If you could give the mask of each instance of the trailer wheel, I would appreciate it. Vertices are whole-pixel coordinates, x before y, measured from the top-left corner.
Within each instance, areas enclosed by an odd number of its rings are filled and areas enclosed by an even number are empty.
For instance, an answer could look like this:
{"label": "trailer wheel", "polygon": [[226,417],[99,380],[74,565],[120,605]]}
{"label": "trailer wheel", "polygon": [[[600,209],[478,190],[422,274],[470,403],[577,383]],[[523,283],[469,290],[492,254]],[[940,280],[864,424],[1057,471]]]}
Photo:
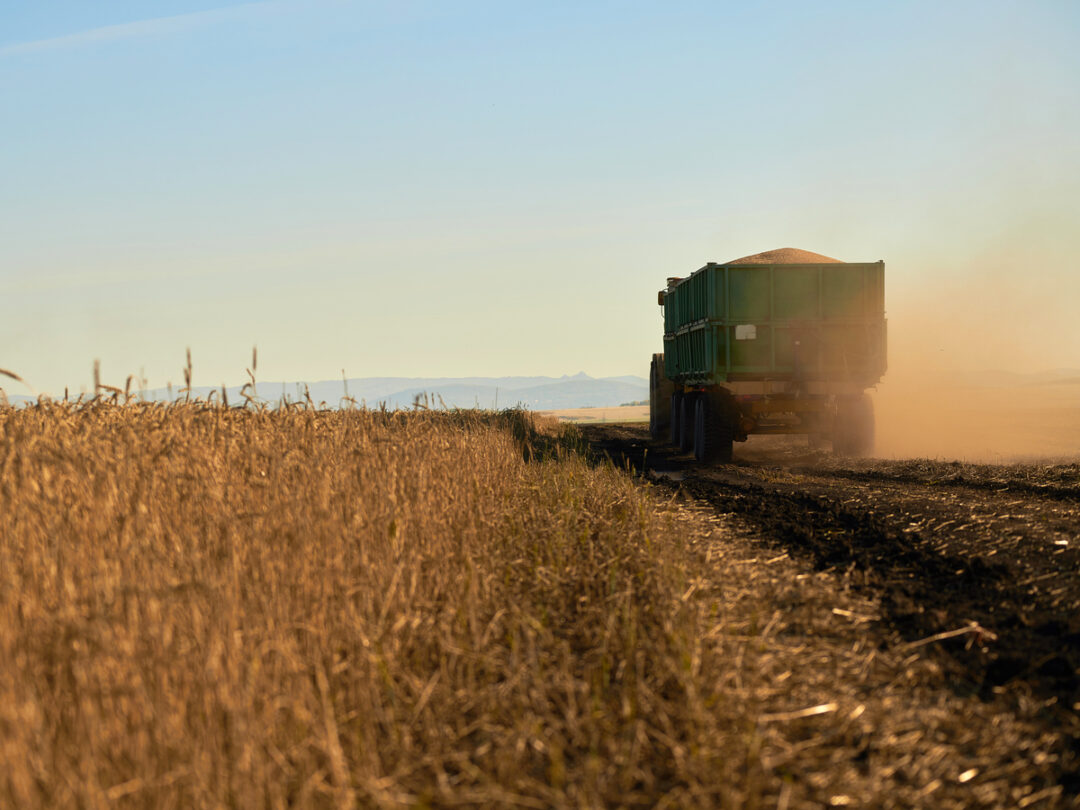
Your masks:
{"label": "trailer wheel", "polygon": [[681,405],[684,394],[680,391],[675,391],[671,396],[670,401],[669,434],[669,443],[673,446],[678,446],[680,442],[680,429]]}
{"label": "trailer wheel", "polygon": [[842,399],[837,405],[833,434],[833,449],[836,454],[859,457],[871,455],[874,447],[875,423],[872,399],[864,393],[860,396]]}
{"label": "trailer wheel", "polygon": [[650,372],[650,431],[652,438],[658,440],[662,438],[671,421],[672,415],[672,401],[673,385],[666,377],[664,370],[664,354],[653,354]]}
{"label": "trailer wheel", "polygon": [[684,394],[681,399],[679,422],[679,437],[678,446],[681,451],[686,452],[693,450],[694,441],[695,413],[696,401],[700,398],[695,394]]}
{"label": "trailer wheel", "polygon": [[734,426],[726,413],[713,398],[707,395],[700,395],[696,404],[695,417],[696,427],[694,439],[695,460],[702,463],[731,463],[734,435]]}

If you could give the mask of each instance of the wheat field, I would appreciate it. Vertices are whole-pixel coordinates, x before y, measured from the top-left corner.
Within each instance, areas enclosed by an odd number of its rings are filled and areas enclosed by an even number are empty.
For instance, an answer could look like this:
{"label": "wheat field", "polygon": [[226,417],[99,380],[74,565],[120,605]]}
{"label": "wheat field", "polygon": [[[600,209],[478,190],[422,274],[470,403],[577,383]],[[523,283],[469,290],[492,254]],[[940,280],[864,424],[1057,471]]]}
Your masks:
{"label": "wheat field", "polygon": [[[953,711],[933,664],[884,650],[858,626],[838,625],[832,610],[873,613],[825,574],[802,574],[790,558],[732,538],[721,517],[697,515],[586,451],[573,429],[521,413],[227,408],[196,402],[169,406],[96,402],[0,409],[0,807],[192,807],[795,807],[866,801],[917,807],[918,786],[947,779],[989,756],[979,745],[1029,746],[1024,727],[979,708]],[[900,723],[930,729],[917,745],[909,734],[881,734],[872,754],[890,768],[869,768],[859,751],[867,736]],[[941,790],[938,807],[965,806]]]}
{"label": "wheat field", "polygon": [[644,501],[614,470],[594,469],[578,459],[527,460],[525,417],[231,409],[196,406],[43,406],[0,414],[0,794],[11,806],[107,806],[120,799],[137,806],[331,806],[490,802],[539,807],[567,795],[594,802],[679,779],[673,758],[657,769],[654,748],[681,744],[633,734],[633,717],[672,702],[680,690],[678,672],[646,672],[643,650],[679,642],[660,595],[672,591],[662,566],[642,563],[650,551],[652,519]]}

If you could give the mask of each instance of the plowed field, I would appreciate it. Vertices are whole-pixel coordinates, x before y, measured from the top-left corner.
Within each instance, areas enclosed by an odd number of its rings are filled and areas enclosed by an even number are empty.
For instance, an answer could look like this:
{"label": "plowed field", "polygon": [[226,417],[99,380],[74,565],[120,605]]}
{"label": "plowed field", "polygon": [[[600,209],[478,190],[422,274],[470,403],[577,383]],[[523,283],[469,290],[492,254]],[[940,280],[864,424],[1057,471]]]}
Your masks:
{"label": "plowed field", "polygon": [[807,450],[804,440],[752,441],[736,447],[736,464],[703,467],[661,442],[651,441],[645,428],[631,425],[600,425],[581,428],[594,447],[686,498],[743,522],[765,540],[783,547],[791,556],[816,569],[840,571],[858,593],[875,601],[881,614],[874,619],[883,634],[901,638],[914,649],[933,652],[955,690],[1006,707],[1033,700],[1040,702],[1038,717],[1047,732],[1062,736],[1059,770],[1064,796],[1080,791],[1080,675],[1080,464],[973,465],[956,462],[853,460]]}

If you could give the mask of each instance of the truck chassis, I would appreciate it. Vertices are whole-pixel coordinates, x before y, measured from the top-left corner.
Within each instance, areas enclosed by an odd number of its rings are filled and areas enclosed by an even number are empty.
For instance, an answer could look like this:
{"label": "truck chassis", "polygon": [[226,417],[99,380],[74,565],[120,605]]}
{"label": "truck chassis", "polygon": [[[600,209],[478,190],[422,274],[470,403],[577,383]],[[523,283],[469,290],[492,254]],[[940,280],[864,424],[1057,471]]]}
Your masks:
{"label": "truck chassis", "polygon": [[783,380],[735,381],[715,384],[677,385],[667,378],[664,369],[663,353],[653,355],[650,373],[650,430],[654,439],[667,439],[684,452],[692,451],[697,462],[731,462],[734,442],[746,441],[750,435],[807,435],[812,447],[828,440],[837,454],[858,456],[872,452],[874,437],[874,416],[872,402],[867,394],[856,384]]}

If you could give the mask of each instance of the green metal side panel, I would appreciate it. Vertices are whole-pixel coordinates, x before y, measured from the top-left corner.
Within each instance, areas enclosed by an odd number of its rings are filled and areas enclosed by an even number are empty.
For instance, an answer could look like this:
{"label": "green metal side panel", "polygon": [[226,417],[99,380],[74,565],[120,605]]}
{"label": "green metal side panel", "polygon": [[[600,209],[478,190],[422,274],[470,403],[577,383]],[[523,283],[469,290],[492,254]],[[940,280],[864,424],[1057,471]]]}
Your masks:
{"label": "green metal side panel", "polygon": [[774,315],[778,321],[789,320],[812,320],[819,317],[818,306],[818,287],[820,280],[818,268],[792,267],[776,267],[773,272],[773,289]]}
{"label": "green metal side panel", "polygon": [[705,384],[733,379],[794,378],[857,381],[869,386],[877,382],[885,371],[884,263],[861,264],[755,265],[707,265],[678,283],[665,295],[665,371],[668,377],[683,384]]}
{"label": "green metal side panel", "polygon": [[679,375],[679,369],[677,361],[677,356],[676,339],[674,335],[669,337],[665,334],[664,343],[664,368],[665,376],[669,379],[673,379]]}
{"label": "green metal side panel", "polygon": [[755,268],[743,268],[733,267],[728,269],[728,295],[730,299],[727,315],[729,320],[744,324],[753,324],[761,322],[767,322],[770,316],[770,274],[761,272]]}

